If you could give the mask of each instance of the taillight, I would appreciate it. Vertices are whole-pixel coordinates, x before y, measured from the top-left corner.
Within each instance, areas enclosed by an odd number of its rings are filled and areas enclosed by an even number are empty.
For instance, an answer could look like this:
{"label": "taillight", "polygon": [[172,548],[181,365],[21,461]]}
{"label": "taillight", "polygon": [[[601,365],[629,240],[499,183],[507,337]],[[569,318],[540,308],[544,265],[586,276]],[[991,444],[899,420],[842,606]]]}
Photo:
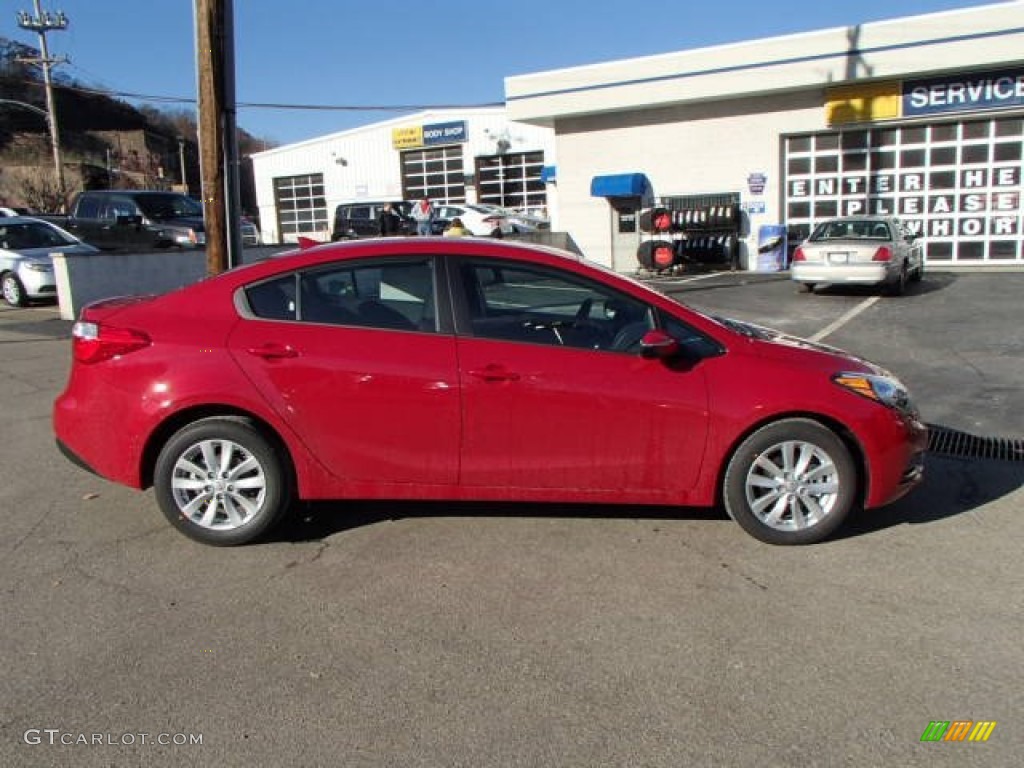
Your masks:
{"label": "taillight", "polygon": [[806,256],[804,252],[801,247],[797,247],[792,256],[792,261],[806,261]]}
{"label": "taillight", "polygon": [[96,323],[80,321],[75,323],[72,329],[72,347],[74,360],[86,364],[93,364],[124,355],[149,346],[151,342],[150,338],[143,332],[130,329],[114,327]]}
{"label": "taillight", "polygon": [[892,256],[891,248],[884,246],[878,248],[872,258],[872,261],[879,262],[887,262],[891,260]]}

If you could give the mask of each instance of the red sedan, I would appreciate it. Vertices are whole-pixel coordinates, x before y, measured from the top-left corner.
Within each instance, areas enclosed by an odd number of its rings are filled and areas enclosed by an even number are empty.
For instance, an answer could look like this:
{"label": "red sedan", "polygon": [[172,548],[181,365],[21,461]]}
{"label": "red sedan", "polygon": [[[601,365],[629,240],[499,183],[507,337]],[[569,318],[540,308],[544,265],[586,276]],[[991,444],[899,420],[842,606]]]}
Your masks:
{"label": "red sedan", "polygon": [[837,350],[727,319],[708,317],[627,278],[563,252],[482,239],[390,238],[316,247],[231,271],[164,296],[109,300],[86,307],[73,331],[73,362],[67,387],[54,404],[57,441],[68,457],[104,477],[142,490],[152,485],[163,514],[184,534],[209,544],[228,545],[252,541],[283,517],[294,499],[458,499],[724,506],[732,518],[757,539],[778,544],[809,544],[830,535],[854,507],[875,508],[902,496],[921,479],[927,434],[902,384],[878,367]]}

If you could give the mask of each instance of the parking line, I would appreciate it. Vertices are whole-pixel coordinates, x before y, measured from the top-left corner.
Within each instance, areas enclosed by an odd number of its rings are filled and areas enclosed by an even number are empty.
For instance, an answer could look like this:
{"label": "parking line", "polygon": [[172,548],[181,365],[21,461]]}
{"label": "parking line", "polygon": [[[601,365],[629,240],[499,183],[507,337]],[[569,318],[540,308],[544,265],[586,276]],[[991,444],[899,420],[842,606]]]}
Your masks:
{"label": "parking line", "polygon": [[710,272],[708,273],[686,277],[653,277],[651,281],[662,280],[673,285],[691,282],[719,276],[723,273],[717,272]]}
{"label": "parking line", "polygon": [[820,341],[834,332],[879,300],[880,296],[874,296],[866,299],[820,331],[809,338],[810,341]]}

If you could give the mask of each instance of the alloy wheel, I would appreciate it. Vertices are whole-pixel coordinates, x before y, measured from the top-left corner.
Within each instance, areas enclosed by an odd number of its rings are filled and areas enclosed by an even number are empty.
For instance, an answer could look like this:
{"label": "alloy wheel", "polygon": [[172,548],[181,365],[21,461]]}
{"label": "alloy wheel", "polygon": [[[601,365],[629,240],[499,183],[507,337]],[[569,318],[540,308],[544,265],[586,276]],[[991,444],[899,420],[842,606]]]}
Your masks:
{"label": "alloy wheel", "polygon": [[839,472],[832,458],[819,446],[807,442],[792,440],[778,443],[761,452],[749,467],[744,483],[747,502],[751,511],[764,526],[780,531],[798,531],[817,525],[831,513],[836,504],[840,491]]}
{"label": "alloy wheel", "polygon": [[256,457],[242,445],[228,439],[207,439],[195,443],[181,453],[174,465],[171,481],[172,498],[181,515],[194,524],[208,530],[229,531],[245,525],[259,513],[267,491],[267,478],[263,467]]}

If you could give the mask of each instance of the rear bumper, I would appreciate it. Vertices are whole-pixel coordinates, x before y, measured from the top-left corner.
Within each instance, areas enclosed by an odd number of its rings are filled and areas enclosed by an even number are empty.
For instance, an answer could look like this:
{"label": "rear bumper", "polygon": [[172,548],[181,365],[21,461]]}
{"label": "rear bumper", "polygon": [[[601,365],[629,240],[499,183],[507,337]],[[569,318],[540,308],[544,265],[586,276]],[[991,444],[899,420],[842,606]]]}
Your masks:
{"label": "rear bumper", "polygon": [[56,437],[55,441],[58,449],[71,463],[95,475],[100,476],[99,473],[60,439]]}
{"label": "rear bumper", "polygon": [[791,266],[791,277],[794,281],[808,283],[835,283],[875,285],[895,279],[898,273],[890,263],[878,262],[840,265],[832,264],[794,262]]}

